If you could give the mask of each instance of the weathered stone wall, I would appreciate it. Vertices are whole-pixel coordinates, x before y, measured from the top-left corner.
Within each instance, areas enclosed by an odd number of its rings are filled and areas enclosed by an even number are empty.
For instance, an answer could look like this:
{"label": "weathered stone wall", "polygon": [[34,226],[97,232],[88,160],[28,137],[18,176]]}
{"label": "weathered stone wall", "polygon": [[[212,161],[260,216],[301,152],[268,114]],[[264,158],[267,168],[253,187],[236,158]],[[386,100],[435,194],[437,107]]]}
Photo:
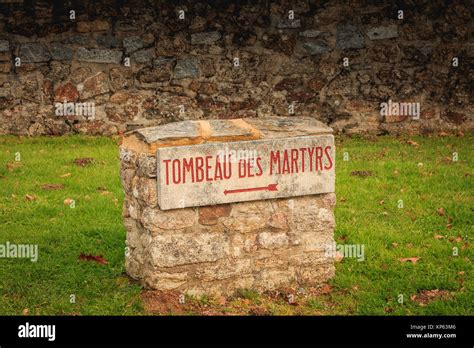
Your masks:
{"label": "weathered stone wall", "polygon": [[[63,134],[76,132],[92,134],[114,134],[139,126],[155,125],[182,120],[280,116],[310,116],[322,121],[340,132],[357,133],[456,131],[472,129],[474,52],[472,10],[472,1],[447,1],[425,0],[413,2],[343,1],[103,1],[73,1],[68,5],[62,2],[22,0],[0,2],[0,134]],[[421,108],[419,121],[407,116],[380,117],[380,104],[389,100],[397,102],[418,102]],[[66,101],[77,103],[94,102],[93,117],[80,116],[75,108],[74,115],[60,116],[61,108],[54,104]],[[453,66],[453,57],[458,57],[458,66]],[[403,19],[399,19],[399,10],[403,10]],[[295,19],[288,18],[292,10]]]}
{"label": "weathered stone wall", "polygon": [[[155,152],[158,147],[191,145],[197,143],[216,142],[223,138],[217,133],[209,132],[203,137],[193,131],[194,127],[178,122],[162,131],[160,127],[136,131],[126,136],[120,148],[122,182],[125,193],[123,216],[127,234],[126,268],[129,275],[139,280],[145,286],[152,289],[181,291],[192,294],[231,294],[240,288],[253,289],[262,291],[291,286],[319,285],[334,275],[334,255],[328,254],[327,250],[334,242],[335,219],[333,211],[336,201],[335,193],[328,193],[289,198],[261,200],[168,210],[159,209],[157,189],[157,166]],[[302,126],[273,118],[253,125],[258,126],[263,138],[286,137],[318,134],[327,127],[305,118]],[[197,129],[203,128],[204,122],[199,120]],[[149,138],[142,139],[143,134],[150,134]],[[224,141],[233,141],[227,136]],[[244,140],[238,137],[234,141]]]}

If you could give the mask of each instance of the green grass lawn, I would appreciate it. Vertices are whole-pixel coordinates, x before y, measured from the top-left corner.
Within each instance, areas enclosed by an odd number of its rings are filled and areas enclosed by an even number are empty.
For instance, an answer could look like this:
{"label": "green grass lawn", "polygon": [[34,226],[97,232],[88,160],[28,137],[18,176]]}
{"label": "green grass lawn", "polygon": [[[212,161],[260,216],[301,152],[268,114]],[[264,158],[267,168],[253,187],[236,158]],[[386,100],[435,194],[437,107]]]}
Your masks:
{"label": "green grass lawn", "polygon": [[[337,244],[363,244],[365,249],[365,261],[347,258],[337,263],[336,276],[327,286],[295,293],[295,303],[289,304],[285,292],[259,295],[251,291],[242,291],[239,296],[227,299],[189,299],[187,307],[177,314],[279,314],[408,315],[473,315],[472,241],[473,237],[473,155],[474,133],[459,137],[426,137],[337,138],[337,175],[336,240]],[[120,182],[117,139],[83,136],[23,138],[4,136],[0,138],[0,243],[39,244],[39,258],[37,263],[26,259],[0,258],[0,315],[55,315],[129,315],[155,313],[149,310],[149,297],[143,296],[141,288],[124,274],[125,231],[121,217],[123,194]],[[104,256],[108,264],[78,260],[81,252]],[[94,158],[92,165],[80,166],[74,163],[75,158]],[[62,189],[43,189],[44,184],[62,184]],[[416,263],[399,261],[399,258],[419,258]],[[75,200],[75,207],[63,203],[65,199]],[[353,171],[365,171],[367,175],[354,175]],[[453,152],[458,153],[458,161],[452,161]],[[75,295],[75,303],[70,303],[71,295]]]}

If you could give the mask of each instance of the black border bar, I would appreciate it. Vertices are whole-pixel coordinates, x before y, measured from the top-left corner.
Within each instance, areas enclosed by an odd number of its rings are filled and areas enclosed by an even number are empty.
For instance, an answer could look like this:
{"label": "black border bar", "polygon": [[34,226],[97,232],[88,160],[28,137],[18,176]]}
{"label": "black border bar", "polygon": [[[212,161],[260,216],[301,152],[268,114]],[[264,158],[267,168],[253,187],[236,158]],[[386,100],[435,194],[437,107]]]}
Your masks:
{"label": "black border bar", "polygon": [[[13,316],[0,318],[0,348],[6,348],[19,345],[50,346],[69,344],[108,345],[128,345],[133,346],[150,344],[155,346],[178,345],[216,345],[241,344],[246,346],[253,345],[281,344],[294,346],[304,344],[315,346],[327,345],[332,346],[342,345],[349,346],[376,344],[423,346],[434,346],[441,345],[473,347],[474,339],[474,317],[445,316],[435,317],[402,317],[398,316],[386,317],[365,316],[351,317],[336,316],[320,317],[239,317],[163,316],[123,317],[89,316],[65,317]],[[55,340],[51,342],[46,338],[18,338],[19,326],[28,323],[32,325],[55,325]],[[455,338],[436,338],[432,337],[416,338],[408,338],[407,334],[420,334],[456,334]]]}

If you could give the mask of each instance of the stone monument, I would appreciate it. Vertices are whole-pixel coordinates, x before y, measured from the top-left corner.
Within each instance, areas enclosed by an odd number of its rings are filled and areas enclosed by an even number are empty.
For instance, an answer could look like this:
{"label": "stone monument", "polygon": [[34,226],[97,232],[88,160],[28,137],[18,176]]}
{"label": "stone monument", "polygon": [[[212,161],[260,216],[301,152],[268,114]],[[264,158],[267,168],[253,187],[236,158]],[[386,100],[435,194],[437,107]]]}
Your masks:
{"label": "stone monument", "polygon": [[333,234],[335,226],[333,211],[336,201],[335,192],[335,147],[332,129],[311,118],[276,117],[264,119],[204,120],[179,122],[135,130],[125,135],[120,148],[121,178],[125,193],[123,216],[127,234],[126,270],[131,277],[139,280],[147,288],[162,290],[174,290],[192,294],[218,294],[229,295],[241,288],[263,291],[292,286],[314,286],[322,283],[334,275],[334,255],[325,252],[334,244]]}

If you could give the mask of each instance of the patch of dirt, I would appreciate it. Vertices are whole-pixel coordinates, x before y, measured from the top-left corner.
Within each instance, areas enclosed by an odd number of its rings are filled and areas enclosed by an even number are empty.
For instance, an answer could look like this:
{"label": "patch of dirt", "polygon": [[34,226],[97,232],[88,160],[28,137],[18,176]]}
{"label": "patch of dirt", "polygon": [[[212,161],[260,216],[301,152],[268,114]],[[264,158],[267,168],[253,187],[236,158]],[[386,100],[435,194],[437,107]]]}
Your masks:
{"label": "patch of dirt", "polygon": [[253,307],[249,310],[248,314],[254,316],[268,316],[272,314],[267,310],[267,309],[259,307]]}
{"label": "patch of dirt", "polygon": [[[334,290],[329,284],[324,284],[320,287],[296,288],[287,287],[271,291],[265,291],[262,295],[252,291],[241,293],[237,292],[233,295],[228,297],[206,297],[203,299],[199,299],[192,297],[184,297],[181,292],[173,291],[143,290],[140,295],[145,311],[150,314],[161,315],[184,315],[195,314],[203,316],[241,315],[262,316],[272,315],[272,305],[276,303],[281,305],[285,304],[294,309],[288,311],[296,315],[304,308],[308,300],[315,297],[320,298],[325,304],[325,306],[331,306],[326,300],[333,294]],[[344,294],[349,292],[349,289],[342,289],[337,291],[338,294]]]}
{"label": "patch of dirt", "polygon": [[433,290],[423,290],[418,292],[418,294],[413,295],[409,298],[413,301],[418,303],[422,306],[426,305],[431,302],[439,300],[448,300],[452,298],[452,294],[447,290],[443,290],[435,289]]}
{"label": "patch of dirt", "polygon": [[150,313],[157,314],[180,314],[184,313],[188,308],[189,310],[189,305],[185,303],[180,303],[180,298],[181,294],[177,292],[167,291],[143,291],[141,295],[145,311]]}
{"label": "patch of dirt", "polygon": [[355,176],[366,177],[373,176],[373,172],[371,171],[352,171],[350,174],[351,176]]}
{"label": "patch of dirt", "polygon": [[94,159],[92,158],[76,158],[74,161],[74,162],[76,165],[84,167],[85,166],[90,165],[94,163]]}
{"label": "patch of dirt", "polygon": [[44,184],[40,186],[43,190],[54,190],[63,189],[64,187],[64,185],[60,184]]}
{"label": "patch of dirt", "polygon": [[18,162],[8,162],[6,165],[8,171],[10,171],[10,172],[18,168],[22,167],[22,163]]}

